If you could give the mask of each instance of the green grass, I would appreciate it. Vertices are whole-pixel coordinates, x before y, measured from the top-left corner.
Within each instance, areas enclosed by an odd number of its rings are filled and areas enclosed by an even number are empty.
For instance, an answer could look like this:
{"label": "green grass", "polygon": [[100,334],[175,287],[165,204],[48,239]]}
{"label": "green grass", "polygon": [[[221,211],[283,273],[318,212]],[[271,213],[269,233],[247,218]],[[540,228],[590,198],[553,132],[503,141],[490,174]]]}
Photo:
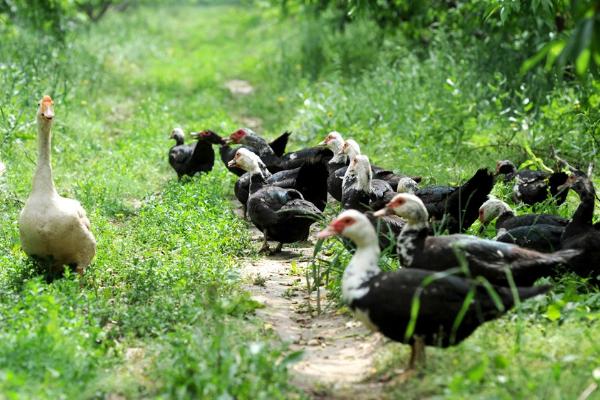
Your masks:
{"label": "green grass", "polygon": [[[246,225],[231,212],[233,177],[219,164],[213,173],[179,184],[167,164],[168,134],[174,125],[189,130],[209,129],[230,133],[248,117],[260,117],[263,131],[271,138],[285,129],[294,130],[292,148],[317,143],[332,128],[357,139],[375,163],[424,176],[427,182],[456,182],[483,166],[493,167],[498,157],[523,162],[531,158],[522,145],[527,142],[535,154],[548,160],[550,144],[573,161],[597,160],[596,112],[598,85],[593,82],[558,82],[553,90],[524,86],[501,65],[483,66],[479,56],[486,47],[468,47],[440,31],[426,51],[401,37],[387,36],[379,48],[370,44],[380,38],[369,23],[352,24],[344,33],[327,31],[319,22],[301,19],[280,20],[273,9],[232,6],[151,6],[110,14],[98,24],[71,32],[65,48],[24,29],[1,28],[0,64],[0,159],[8,166],[0,184],[0,398],[102,398],[117,393],[129,398],[289,398],[297,395],[285,370],[287,350],[251,315],[256,306],[240,287],[238,268],[240,257],[254,254]],[[593,382],[592,371],[600,365],[599,292],[573,276],[554,283],[552,294],[527,303],[498,322],[488,323],[461,345],[447,350],[431,349],[423,376],[390,387],[390,396],[408,398],[575,398]],[[79,199],[89,214],[98,243],[98,254],[82,281],[71,275],[47,285],[20,250],[16,219],[29,192],[35,161],[35,104],[44,92],[55,98],[53,165],[59,193]],[[408,355],[406,346],[386,346],[381,372],[403,366]],[[257,89],[248,97],[234,97],[223,87],[226,80],[246,79]],[[336,244],[330,255],[337,258],[330,283],[335,296],[347,254]],[[575,194],[564,206],[537,208],[569,216],[578,204]],[[497,187],[494,193],[506,199],[508,187]],[[386,269],[397,264],[384,258]]]}
{"label": "green grass", "polygon": [[[0,228],[0,338],[0,390],[3,398],[99,398],[118,393],[127,397],[284,398],[295,391],[286,384],[285,349],[250,316],[256,305],[239,287],[238,258],[249,253],[250,245],[246,225],[231,212],[232,179],[220,164],[214,173],[180,185],[167,165],[168,135],[173,126],[182,125],[186,130],[208,128],[220,131],[234,130],[237,107],[222,85],[227,78],[246,75],[255,58],[233,39],[246,31],[257,17],[251,13],[245,16],[234,8],[180,8],[142,9],[126,15],[114,15],[86,33],[75,34],[69,49],[57,49],[54,56],[30,42],[33,36],[21,31],[1,51],[11,56],[17,68],[3,76],[4,96],[12,101],[2,104],[4,143],[0,157],[8,166],[2,187],[0,213],[4,222]],[[46,285],[20,250],[16,222],[21,203],[28,196],[35,157],[35,103],[44,92],[55,97],[56,124],[54,128],[53,165],[58,192],[79,199],[88,212],[98,244],[98,253],[81,283],[73,276]],[[4,86],[5,81],[21,85],[16,95]],[[7,129],[13,115],[19,115],[25,113],[13,129]],[[33,57],[37,53],[52,60],[47,67]],[[15,58],[21,44],[32,47],[20,58]],[[51,76],[57,64],[61,76]],[[19,81],[21,74],[36,79]]]}

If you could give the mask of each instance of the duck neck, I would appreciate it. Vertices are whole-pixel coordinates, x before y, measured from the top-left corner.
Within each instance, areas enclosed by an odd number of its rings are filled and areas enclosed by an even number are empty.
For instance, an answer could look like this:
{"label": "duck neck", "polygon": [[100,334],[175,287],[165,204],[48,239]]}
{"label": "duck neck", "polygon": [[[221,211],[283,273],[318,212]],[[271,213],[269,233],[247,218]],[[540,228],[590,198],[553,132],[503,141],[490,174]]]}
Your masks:
{"label": "duck neck", "polygon": [[372,277],[378,275],[381,271],[378,266],[378,262],[380,254],[380,250],[374,230],[370,234],[362,236],[359,241],[355,241],[357,248],[349,264],[345,270],[343,275],[342,286],[342,295],[343,299],[346,303],[351,305],[353,301],[364,296],[369,290],[367,284]]}
{"label": "duck neck", "polygon": [[592,225],[593,216],[595,205],[595,192],[592,188],[592,190],[585,190],[580,193],[580,203],[578,207],[573,215],[572,221],[577,223],[580,225]]}
{"label": "duck neck", "polygon": [[53,181],[51,162],[51,123],[44,121],[38,121],[38,155],[37,166],[33,182],[33,191],[39,193],[52,194],[56,193]]}
{"label": "duck neck", "polygon": [[266,185],[266,181],[262,174],[259,172],[250,172],[250,176],[249,193],[251,195],[255,193]]}
{"label": "duck neck", "polygon": [[427,222],[417,221],[409,221],[405,225],[398,238],[398,255],[402,266],[406,267],[410,267],[413,262],[415,255],[419,252],[424,251],[425,241],[429,233],[429,227]]}
{"label": "duck neck", "polygon": [[272,175],[264,163],[260,162],[256,171],[254,172],[260,173],[263,178],[266,179],[270,177]]}
{"label": "duck neck", "polygon": [[499,215],[497,219],[496,224],[497,227],[501,227],[507,220],[514,217],[515,215],[513,211],[511,210],[505,210]]}

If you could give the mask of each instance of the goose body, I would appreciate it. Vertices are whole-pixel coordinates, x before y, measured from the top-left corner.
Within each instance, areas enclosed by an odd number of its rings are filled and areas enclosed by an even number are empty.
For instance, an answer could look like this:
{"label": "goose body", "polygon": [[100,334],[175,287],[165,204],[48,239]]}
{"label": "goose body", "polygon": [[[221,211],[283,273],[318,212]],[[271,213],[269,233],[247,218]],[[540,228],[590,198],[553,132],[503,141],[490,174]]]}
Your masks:
{"label": "goose body", "polygon": [[48,96],[44,96],[40,103],[40,107],[37,115],[39,152],[36,171],[34,176],[32,191],[21,212],[19,219],[19,226],[21,245],[26,254],[47,263],[53,273],[60,273],[64,264],[74,267],[78,273],[82,274],[95,255],[96,249],[96,242],[90,228],[90,222],[84,210],[78,201],[63,197],[58,194],[53,183],[50,152],[51,148],[51,127],[54,115],[52,105],[52,99]]}
{"label": "goose body", "polygon": [[[342,299],[368,328],[381,333],[394,341],[412,345],[412,352],[409,367],[413,367],[418,358],[424,359],[424,345],[445,347],[457,344],[469,337],[472,332],[483,323],[499,317],[516,304],[509,288],[494,286],[502,305],[499,309],[483,286],[467,279],[455,276],[436,276],[435,272],[418,269],[402,269],[392,272],[382,272],[378,266],[380,251],[375,231],[366,217],[356,210],[347,210],[342,213],[323,231],[317,235],[322,238],[335,235],[341,235],[353,241],[357,248],[342,277]],[[517,292],[522,300],[545,292],[549,287],[538,287],[526,288],[518,287]],[[415,316],[413,304],[416,295],[419,299],[419,305]],[[465,309],[465,299],[472,294],[473,298]],[[460,325],[455,322],[464,311]],[[413,330],[408,329],[415,317]]]}
{"label": "goose body", "polygon": [[518,170],[514,164],[508,160],[502,160],[497,163],[496,170],[496,175],[504,175],[505,182],[514,181],[513,194],[514,201],[519,201],[531,205],[545,201],[550,198],[553,198],[557,204],[561,204],[566,200],[567,190],[562,190],[561,186],[565,184],[568,176],[562,172],[557,172],[553,173],[528,169]]}
{"label": "goose body", "polygon": [[471,276],[482,276],[494,284],[507,285],[507,271],[511,274],[516,284],[522,286],[530,285],[540,277],[554,275],[557,266],[566,264],[581,252],[570,250],[546,254],[520,247],[516,245],[483,239],[473,236],[458,234],[435,236],[429,236],[428,217],[426,208],[418,196],[407,194],[397,194],[386,207],[374,215],[382,215],[393,213],[408,221],[398,239],[398,247],[397,252],[401,263],[404,267],[439,271],[443,271],[461,266],[461,260],[465,259]]}

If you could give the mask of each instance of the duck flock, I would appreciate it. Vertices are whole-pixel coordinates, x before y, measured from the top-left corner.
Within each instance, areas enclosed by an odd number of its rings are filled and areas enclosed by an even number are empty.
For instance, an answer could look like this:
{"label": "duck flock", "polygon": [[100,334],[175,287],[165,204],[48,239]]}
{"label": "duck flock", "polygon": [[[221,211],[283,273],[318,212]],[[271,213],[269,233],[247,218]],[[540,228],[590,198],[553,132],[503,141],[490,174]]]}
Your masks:
{"label": "duck flock", "polygon": [[[518,302],[548,291],[549,285],[533,286],[540,277],[556,277],[572,271],[596,285],[600,269],[600,225],[593,222],[596,194],[590,175],[571,167],[568,173],[517,169],[511,161],[498,161],[495,174],[483,167],[460,186],[419,186],[422,177],[399,173],[372,164],[355,140],[345,138],[338,132],[330,132],[318,146],[285,152],[290,133],[286,132],[270,143],[248,128],[239,129],[225,138],[209,130],[193,133],[194,143],[184,144],[184,131],[177,127],[170,135],[177,142],[169,151],[168,161],[179,177],[211,172],[215,163],[214,145],[218,147],[220,158],[230,172],[238,176],[233,192],[244,208],[244,215],[263,233],[264,241],[260,253],[278,253],[284,244],[307,240],[312,224],[324,220],[324,209],[337,201],[344,210],[316,235],[320,240],[339,235],[353,255],[343,274],[342,299],[365,325],[393,340],[412,345],[409,367],[425,360],[425,346],[446,347],[460,343],[484,322],[500,317]],[[66,264],[82,275],[95,255],[96,243],[85,211],[77,201],[59,196],[54,186],[50,159],[51,126],[54,119],[53,100],[48,96],[43,96],[37,114],[39,154],[32,191],[20,215],[19,225],[22,248],[31,257],[43,263],[52,271],[62,272]],[[580,203],[570,220],[551,214],[517,215],[507,203],[489,195],[497,179],[513,183],[513,201],[531,205],[542,202],[564,203],[569,189],[579,194]],[[496,220],[496,237],[492,240],[463,234],[478,218],[483,227]],[[383,250],[398,258],[401,268],[392,272],[382,272],[378,265]],[[274,249],[269,248],[269,240],[278,243]]]}

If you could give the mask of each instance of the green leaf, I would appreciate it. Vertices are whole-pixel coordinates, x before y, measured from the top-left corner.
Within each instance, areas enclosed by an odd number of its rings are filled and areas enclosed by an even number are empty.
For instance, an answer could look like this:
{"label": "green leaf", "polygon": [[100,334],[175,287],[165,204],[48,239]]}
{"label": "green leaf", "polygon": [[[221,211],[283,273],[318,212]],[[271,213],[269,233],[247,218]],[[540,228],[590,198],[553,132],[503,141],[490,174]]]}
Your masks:
{"label": "green leaf", "polygon": [[466,374],[468,379],[473,382],[480,382],[484,378],[486,370],[488,365],[487,358],[485,358],[475,365],[468,370]]}
{"label": "green leaf", "polygon": [[550,43],[547,56],[545,67],[548,71],[555,63],[557,58],[562,52],[566,45],[565,40],[559,40]]}
{"label": "green leaf", "polygon": [[560,319],[561,315],[561,310],[557,305],[553,304],[549,305],[547,310],[546,312],[546,316],[549,320],[554,321]]}
{"label": "green leaf", "polygon": [[520,69],[520,74],[524,74],[530,70],[535,66],[540,63],[543,58],[547,55],[550,49],[550,43],[541,49],[534,55],[523,62]]}
{"label": "green leaf", "polygon": [[501,369],[507,368],[509,366],[509,362],[507,358],[504,356],[499,354],[494,357],[494,364],[496,368]]}
{"label": "green leaf", "polygon": [[318,239],[315,245],[315,247],[313,253],[313,257],[317,257],[316,256],[320,251],[323,245],[324,241],[324,239]]}
{"label": "green leaf", "polygon": [[285,367],[291,364],[293,364],[299,361],[300,361],[303,356],[304,352],[304,350],[299,350],[288,354],[280,361],[279,365],[283,367]]}
{"label": "green leaf", "polygon": [[582,76],[586,71],[588,67],[591,56],[591,52],[589,48],[585,48],[579,55],[576,60],[576,71],[577,75]]}

